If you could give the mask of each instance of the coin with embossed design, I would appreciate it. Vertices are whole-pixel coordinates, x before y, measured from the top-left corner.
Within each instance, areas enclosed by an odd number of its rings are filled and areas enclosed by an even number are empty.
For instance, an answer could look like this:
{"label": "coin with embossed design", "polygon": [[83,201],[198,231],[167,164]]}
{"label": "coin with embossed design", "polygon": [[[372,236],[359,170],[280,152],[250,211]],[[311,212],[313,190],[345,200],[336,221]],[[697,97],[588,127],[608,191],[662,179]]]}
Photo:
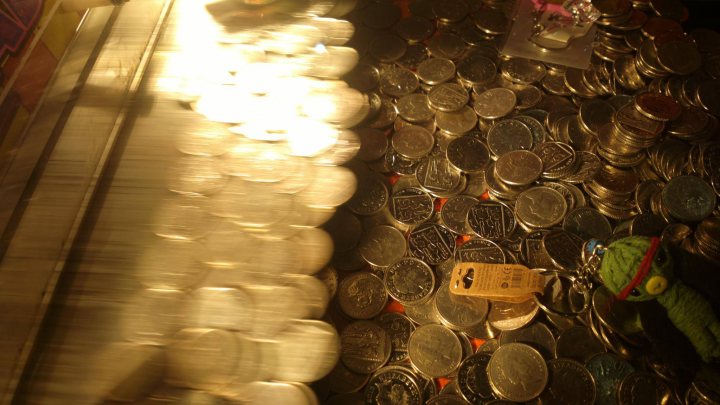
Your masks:
{"label": "coin with embossed design", "polygon": [[417,76],[425,83],[434,86],[447,81],[454,77],[455,73],[455,64],[449,59],[437,57],[433,58],[429,58],[420,64],[417,69]]}
{"label": "coin with embossed design", "polygon": [[516,224],[516,219],[512,209],[503,203],[492,201],[482,201],[471,208],[468,212],[468,224],[474,233],[479,237],[494,240],[504,239],[514,231]]}
{"label": "coin with embossed design", "polygon": [[478,238],[473,238],[463,243],[456,251],[456,260],[460,262],[493,263],[499,264],[506,263],[506,255],[503,249],[497,244],[489,240]]}
{"label": "coin with embossed design", "polygon": [[462,174],[452,166],[446,157],[442,155],[432,155],[417,166],[415,175],[422,188],[436,196],[443,197],[455,190],[461,184],[462,178]]}
{"label": "coin with embossed design", "polygon": [[356,319],[369,319],[379,314],[385,306],[387,302],[387,293],[383,282],[380,278],[373,274],[368,272],[361,272],[359,273],[354,273],[342,280],[338,288],[337,297],[340,308],[346,315]]}
{"label": "coin with embossed design", "polygon": [[389,312],[380,315],[376,321],[387,333],[391,341],[391,355],[389,361],[391,363],[401,362],[407,359],[408,355],[407,350],[407,342],[410,336],[415,329],[415,326],[409,318],[397,312]]}
{"label": "coin with embossed design", "polygon": [[484,403],[494,397],[492,388],[490,385],[487,372],[487,365],[489,364],[492,354],[480,352],[466,358],[459,367],[457,379],[458,383],[458,387],[463,398],[471,404]]}
{"label": "coin with embossed design", "polygon": [[602,353],[592,357],[586,364],[586,367],[593,377],[596,384],[596,405],[615,405],[617,402],[616,398],[618,385],[625,377],[634,371],[633,367],[630,363],[611,353]]}
{"label": "coin with embossed design", "polygon": [[423,261],[415,258],[405,257],[392,264],[385,272],[385,286],[390,296],[403,304],[412,305],[416,305],[426,301],[431,297],[435,283],[434,271]]}
{"label": "coin with embossed design", "polygon": [[451,112],[460,110],[468,102],[469,98],[468,91],[457,83],[443,83],[432,87],[427,96],[429,105],[434,109],[445,112]]}
{"label": "coin with embossed design", "polygon": [[530,323],[535,317],[539,310],[538,305],[531,299],[520,303],[511,303],[499,301],[492,302],[488,316],[488,322],[497,329],[503,331],[515,330],[523,327]]}
{"label": "coin with embossed design", "polygon": [[553,229],[543,237],[543,247],[553,263],[561,269],[570,270],[576,269],[579,263],[582,250],[583,240],[576,235],[566,231],[558,229]]}
{"label": "coin with embossed design", "polygon": [[413,366],[423,374],[429,377],[434,378],[445,376],[452,373],[459,365],[462,359],[462,348],[459,338],[449,329],[441,325],[433,324],[419,326],[411,336],[408,342],[408,351],[410,360]]}
{"label": "coin with embossed design", "polygon": [[478,95],[475,99],[474,110],[481,118],[488,119],[497,119],[506,116],[514,109],[517,102],[517,98],[514,92],[511,90],[503,88],[492,88]]}
{"label": "coin with embossed design", "polygon": [[555,179],[563,177],[573,172],[576,166],[577,159],[577,155],[573,148],[567,144],[559,142],[544,142],[534,147],[533,151],[540,157],[543,162],[543,172],[542,177],[550,179]]}
{"label": "coin with embossed design", "polygon": [[520,193],[516,201],[515,212],[518,220],[529,227],[536,228],[548,228],[558,224],[562,221],[567,211],[567,203],[564,197],[557,191],[549,187],[543,186],[537,186]]}
{"label": "coin with embossed design", "polygon": [[659,404],[663,405],[673,403],[672,396],[672,391],[664,381],[654,374],[647,372],[636,371],[626,376],[621,382],[618,388],[617,395],[617,400],[620,405],[640,404]]}
{"label": "coin with embossed design", "polygon": [[440,216],[444,225],[453,232],[460,235],[465,235],[472,232],[467,223],[467,214],[471,207],[475,205],[478,201],[477,198],[467,195],[460,195],[449,198],[443,205],[440,212]]}
{"label": "coin with embossed design", "polygon": [[495,166],[495,173],[498,179],[505,183],[514,186],[525,186],[530,184],[540,178],[543,170],[543,162],[535,153],[525,150],[514,150],[506,153],[498,157]]}
{"label": "coin with embossed design", "polygon": [[345,366],[352,371],[363,374],[368,374],[377,370],[387,362],[390,356],[391,350],[391,342],[385,330],[376,323],[371,321],[358,321],[350,324],[345,328],[341,334],[341,351],[340,358]]}
{"label": "coin with embossed design", "polygon": [[483,322],[486,318],[489,306],[488,301],[483,298],[478,297],[457,295],[450,292],[449,284],[443,284],[438,289],[434,298],[434,305],[441,322],[448,327],[455,330],[462,330],[471,328]]}
{"label": "coin with embossed design", "polygon": [[407,187],[394,192],[391,197],[389,203],[390,212],[393,218],[402,224],[411,226],[418,225],[429,220],[432,216],[434,212],[434,206],[433,199],[427,192],[415,187]]}
{"label": "coin with embossed design", "polygon": [[411,125],[402,128],[394,133],[391,139],[393,150],[403,156],[409,159],[419,159],[425,156],[432,150],[434,143],[433,135],[426,129],[420,126],[415,125]]}
{"label": "coin with embossed design", "polygon": [[405,254],[406,248],[406,243],[404,235],[397,229],[388,225],[379,225],[367,230],[361,239],[358,246],[360,253],[366,261],[372,265],[382,267],[389,266],[397,261]]}
{"label": "coin with embossed design", "polygon": [[524,402],[532,400],[541,394],[548,382],[548,368],[541,354],[530,346],[520,343],[510,343],[501,346],[493,353],[487,368],[489,380],[493,391],[500,397],[517,402]]}
{"label": "coin with embossed design", "polygon": [[397,404],[412,405],[423,405],[423,400],[422,393],[415,377],[410,371],[403,367],[395,366],[387,366],[377,371],[369,381],[364,393],[365,399],[364,403],[371,405],[393,405]]}
{"label": "coin with embossed design", "polygon": [[590,405],[595,404],[596,391],[595,382],[591,374],[581,363],[570,359],[561,358],[550,360],[547,365],[549,372],[549,380],[548,385],[539,398],[543,404],[567,404]]}
{"label": "coin with embossed design", "polygon": [[486,167],[490,159],[489,151],[486,145],[479,139],[475,137],[466,135],[452,140],[448,145],[446,154],[449,162],[457,169],[466,173],[473,173],[482,172]]}
{"label": "coin with embossed design", "polygon": [[450,230],[441,225],[428,223],[419,226],[409,234],[408,239],[411,254],[416,257],[431,265],[437,265],[452,257],[455,249],[455,238]]}

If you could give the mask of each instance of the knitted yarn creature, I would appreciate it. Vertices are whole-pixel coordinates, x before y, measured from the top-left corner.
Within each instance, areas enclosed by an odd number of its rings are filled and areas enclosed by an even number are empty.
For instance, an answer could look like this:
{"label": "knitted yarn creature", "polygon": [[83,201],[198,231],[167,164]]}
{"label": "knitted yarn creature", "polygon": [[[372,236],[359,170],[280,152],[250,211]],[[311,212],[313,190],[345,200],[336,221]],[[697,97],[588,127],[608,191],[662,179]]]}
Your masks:
{"label": "knitted yarn creature", "polygon": [[705,362],[720,361],[720,323],[710,303],[699,293],[675,278],[674,264],[668,248],[661,244],[659,239],[640,236],[630,236],[611,243],[603,255],[599,271],[602,281],[620,300],[641,301],[656,299],[667,311],[668,316],[675,326],[687,336],[697,352]]}

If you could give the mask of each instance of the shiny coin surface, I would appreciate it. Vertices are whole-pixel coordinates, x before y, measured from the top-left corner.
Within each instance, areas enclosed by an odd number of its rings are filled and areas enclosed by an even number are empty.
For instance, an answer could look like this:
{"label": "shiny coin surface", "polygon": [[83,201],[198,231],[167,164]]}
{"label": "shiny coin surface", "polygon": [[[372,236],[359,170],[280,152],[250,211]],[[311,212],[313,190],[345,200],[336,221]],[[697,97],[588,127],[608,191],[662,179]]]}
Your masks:
{"label": "shiny coin surface", "polygon": [[494,88],[485,91],[475,98],[474,110],[481,118],[488,119],[497,119],[508,115],[515,107],[517,102],[517,98],[514,92],[511,90],[503,88]]}
{"label": "shiny coin surface", "polygon": [[520,121],[512,119],[508,119],[499,122],[492,126],[488,132],[487,139],[488,147],[493,155],[500,156],[511,151],[518,150],[527,150],[533,147],[533,137],[529,127]]}
{"label": "shiny coin surface", "polygon": [[547,387],[539,397],[543,404],[567,404],[590,405],[595,404],[596,391],[595,382],[591,374],[579,361],[561,358],[549,360],[547,365],[549,370],[549,381]]}
{"label": "shiny coin surface", "polygon": [[408,355],[407,348],[407,343],[410,336],[415,329],[415,326],[409,318],[399,313],[393,312],[381,314],[376,321],[387,333],[391,341],[391,355],[389,361],[391,363],[401,362],[407,359]]}
{"label": "shiny coin surface", "polygon": [[468,224],[474,233],[479,237],[494,240],[504,239],[514,231],[516,224],[515,216],[512,209],[502,203],[490,201],[483,201],[472,207],[468,212]]}
{"label": "shiny coin surface", "polygon": [[408,351],[410,360],[413,366],[424,375],[433,378],[444,376],[452,373],[459,365],[462,359],[462,349],[460,341],[456,335],[449,329],[441,325],[430,324],[418,327],[409,338],[408,345]]}
{"label": "shiny coin surface", "polygon": [[394,151],[406,158],[411,159],[419,159],[425,156],[432,150],[434,143],[433,135],[426,129],[420,126],[415,125],[411,125],[402,128],[394,133],[391,140]]}
{"label": "shiny coin surface", "polygon": [[379,225],[367,230],[361,239],[358,246],[360,253],[366,261],[372,265],[383,267],[389,266],[399,260],[405,254],[406,248],[406,243],[404,235],[394,227],[386,225]]}
{"label": "shiny coin surface", "polygon": [[519,195],[516,202],[515,211],[518,220],[530,227],[535,228],[548,228],[558,224],[563,220],[567,211],[567,203],[564,197],[557,191],[549,187],[541,186],[530,188]]}
{"label": "shiny coin surface", "polygon": [[493,353],[487,368],[488,375],[491,386],[496,394],[511,401],[520,402],[530,401],[541,394],[548,382],[548,369],[545,361],[538,351],[527,345],[519,343],[511,343],[501,346]]}
{"label": "shiny coin surface", "polygon": [[477,198],[466,195],[458,195],[448,199],[442,207],[440,212],[440,216],[444,225],[453,232],[460,235],[465,235],[472,232],[467,223],[467,214],[471,207],[475,205],[478,201]]}
{"label": "shiny coin surface", "polygon": [[629,363],[616,355],[608,353],[603,353],[592,357],[586,364],[586,367],[593,377],[596,384],[596,404],[601,405],[613,405],[617,403],[616,400],[617,390],[620,383],[625,377],[634,371],[633,366]]}
{"label": "shiny coin surface", "polygon": [[452,166],[445,156],[439,155],[432,155],[418,165],[415,175],[422,188],[438,197],[446,197],[450,194],[458,194],[454,192],[461,183],[463,178],[461,173]]}
{"label": "shiny coin surface", "polygon": [[419,87],[419,82],[417,76],[411,71],[407,69],[398,67],[391,67],[382,72],[379,86],[382,93],[390,97],[399,98],[412,93]]}
{"label": "shiny coin surface", "polygon": [[507,256],[502,248],[496,243],[489,240],[478,238],[473,238],[463,243],[456,251],[456,260],[463,262],[490,263],[502,264],[507,262]]}
{"label": "shiny coin surface", "polygon": [[386,332],[377,323],[369,321],[358,321],[348,325],[341,334],[341,353],[340,357],[344,365],[350,370],[357,373],[368,374],[377,370],[387,362],[390,356],[391,350],[391,342]]}
{"label": "shiny coin surface", "polygon": [[441,225],[428,223],[420,226],[411,232],[408,237],[408,242],[412,255],[431,265],[437,265],[452,257],[455,249],[455,238],[450,230]]}
{"label": "shiny coin surface", "polygon": [[521,303],[509,303],[500,301],[492,302],[488,316],[488,322],[495,328],[499,330],[504,331],[519,329],[525,326],[533,320],[540,309],[532,299]]}
{"label": "shiny coin surface", "polygon": [[543,170],[543,162],[535,153],[525,150],[514,150],[506,153],[498,157],[495,166],[495,173],[499,180],[510,185],[517,186],[525,186],[530,184],[539,179]]}
{"label": "shiny coin surface", "polygon": [[398,100],[397,105],[398,112],[400,116],[410,122],[425,122],[431,120],[434,116],[434,110],[430,107],[427,95],[417,93],[413,93],[402,97]]}
{"label": "shiny coin surface", "polygon": [[466,173],[475,173],[482,172],[486,167],[490,159],[489,151],[486,145],[478,138],[466,135],[452,140],[448,145],[446,155],[448,160],[456,169]]}
{"label": "shiny coin surface", "polygon": [[455,74],[455,64],[449,59],[435,57],[437,58],[430,58],[423,62],[418,67],[417,72],[418,76],[423,82],[433,86],[443,83],[453,78]]}
{"label": "shiny coin surface", "polygon": [[546,68],[542,63],[537,61],[523,58],[512,58],[502,63],[501,70],[504,77],[513,82],[523,84],[530,84],[541,81],[546,73]]}
{"label": "shiny coin surface", "polygon": [[438,289],[435,295],[434,304],[441,321],[447,326],[455,330],[468,329],[483,322],[488,312],[488,301],[482,298],[469,296],[463,296],[452,294],[448,284],[443,284]]}
{"label": "shiny coin surface", "polygon": [[339,286],[337,295],[339,304],[342,311],[347,315],[356,319],[369,319],[379,314],[385,306],[387,301],[387,295],[383,281],[378,277],[370,273],[365,272],[353,274],[342,280]]}
{"label": "shiny coin surface", "polygon": [[432,216],[434,212],[434,206],[433,199],[427,192],[415,187],[408,187],[393,193],[390,199],[389,206],[392,217],[402,224],[409,225],[418,225],[429,220]]}
{"label": "shiny coin surface", "polygon": [[554,179],[563,177],[568,174],[573,172],[577,159],[576,153],[570,145],[559,142],[544,142],[534,147],[533,151],[540,157],[543,162],[543,178]]}
{"label": "shiny coin surface", "polygon": [[456,83],[443,83],[433,87],[428,93],[428,102],[431,107],[439,111],[448,112],[458,111],[466,105],[469,99],[469,95],[466,89]]}
{"label": "shiny coin surface", "polygon": [[458,383],[458,387],[463,398],[471,404],[482,403],[493,398],[493,391],[490,385],[487,372],[487,367],[491,358],[491,353],[479,353],[470,356],[465,359],[459,367],[457,379]]}
{"label": "shiny coin surface", "polygon": [[433,291],[435,284],[435,278],[433,270],[425,263],[419,259],[406,257],[399,260],[390,266],[385,272],[385,286],[390,296],[402,304],[415,305],[427,301],[430,297]]}
{"label": "shiny coin surface", "polygon": [[354,214],[366,216],[373,215],[384,209],[387,205],[389,198],[387,186],[382,178],[374,176],[369,176],[358,179],[357,193],[347,202],[347,206]]}
{"label": "shiny coin surface", "polygon": [[375,373],[366,386],[364,394],[365,400],[364,404],[381,405],[393,405],[398,403],[398,399],[402,397],[402,403],[409,405],[423,405],[422,393],[417,382],[412,373],[405,368],[396,366],[389,366],[379,370]]}
{"label": "shiny coin surface", "polygon": [[463,106],[459,110],[451,112],[439,111],[436,114],[436,124],[438,128],[448,134],[457,136],[465,134],[474,128],[477,124],[477,116],[471,108],[467,106]]}

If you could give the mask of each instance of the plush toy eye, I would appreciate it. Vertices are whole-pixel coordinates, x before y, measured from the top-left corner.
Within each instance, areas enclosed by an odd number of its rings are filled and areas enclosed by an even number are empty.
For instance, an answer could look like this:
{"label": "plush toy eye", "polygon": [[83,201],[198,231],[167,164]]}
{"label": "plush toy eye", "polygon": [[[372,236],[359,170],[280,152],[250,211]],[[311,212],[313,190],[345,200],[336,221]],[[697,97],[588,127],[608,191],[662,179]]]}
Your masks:
{"label": "plush toy eye", "polygon": [[637,289],[632,289],[630,293],[631,296],[637,297],[641,295],[641,292]]}
{"label": "plush toy eye", "polygon": [[666,255],[663,249],[659,249],[657,252],[654,261],[655,259],[656,264],[661,265],[663,265],[665,262],[667,258],[666,259]]}

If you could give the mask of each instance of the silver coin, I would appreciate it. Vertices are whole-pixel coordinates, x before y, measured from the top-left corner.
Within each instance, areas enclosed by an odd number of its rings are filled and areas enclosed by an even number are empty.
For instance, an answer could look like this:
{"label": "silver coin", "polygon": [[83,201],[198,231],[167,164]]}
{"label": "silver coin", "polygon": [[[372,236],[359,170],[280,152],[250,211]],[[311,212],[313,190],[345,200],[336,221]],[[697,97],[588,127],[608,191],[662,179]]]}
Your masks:
{"label": "silver coin", "polygon": [[387,302],[387,293],[383,281],[378,277],[373,274],[366,272],[352,274],[341,281],[338,290],[337,297],[340,308],[346,315],[356,319],[369,319],[374,317],[380,313],[385,307]]}
{"label": "silver coin", "polygon": [[398,398],[402,398],[403,404],[410,405],[423,405],[422,393],[414,375],[405,368],[396,366],[389,366],[380,370],[371,378],[366,387],[364,395],[365,397],[364,404],[377,405],[394,405],[398,403]]}
{"label": "silver coin", "polygon": [[491,201],[484,201],[477,204],[468,211],[468,224],[475,234],[481,238],[496,240],[504,239],[514,231],[516,224],[515,216],[512,209],[503,203]]}
{"label": "silver coin", "polygon": [[358,321],[350,324],[341,332],[341,351],[340,358],[345,366],[351,371],[362,374],[368,374],[377,370],[387,362],[391,353],[391,342],[385,330],[376,323],[369,321]]}
{"label": "silver coin", "polygon": [[623,405],[636,404],[641,405],[648,404],[668,404],[672,403],[672,392],[669,386],[653,373],[637,371],[626,376],[621,382],[618,388],[617,395],[618,402]]}
{"label": "silver coin", "polygon": [[457,76],[459,81],[467,87],[471,87],[475,85],[484,85],[490,83],[496,76],[496,65],[490,58],[477,54],[473,54],[466,57],[457,64]]}
{"label": "silver coin", "polygon": [[456,250],[456,260],[460,262],[490,263],[501,264],[506,263],[507,258],[504,250],[497,244],[489,240],[478,238],[474,238],[466,241]]}
{"label": "silver coin", "polygon": [[445,112],[452,112],[460,110],[467,104],[469,97],[467,90],[458,84],[454,83],[443,83],[432,87],[427,96],[429,105],[434,109]]}
{"label": "silver coin", "polygon": [[433,198],[426,192],[418,188],[412,187],[408,187],[395,192],[391,195],[389,206],[392,217],[402,224],[414,226],[419,225],[429,220],[434,213],[434,205]]}
{"label": "silver coin", "polygon": [[367,230],[361,239],[358,246],[360,253],[366,261],[372,265],[382,267],[387,267],[399,260],[405,254],[406,248],[406,243],[404,235],[397,229],[391,226],[385,225],[380,225]]}
{"label": "silver coin", "polygon": [[562,221],[567,211],[567,203],[564,197],[557,191],[545,186],[537,186],[529,189],[521,193],[518,197],[516,203],[515,210],[518,220],[530,227],[537,228],[548,228],[558,224]]}
{"label": "silver coin", "polygon": [[397,312],[389,312],[380,315],[376,321],[388,334],[391,341],[391,354],[389,362],[392,363],[402,362],[408,358],[407,343],[411,334],[415,330],[415,326],[409,318]]}
{"label": "silver coin", "polygon": [[583,240],[576,235],[560,229],[554,229],[544,235],[542,241],[544,249],[550,259],[558,269],[571,271],[577,268],[581,259]]}
{"label": "silver coin", "polygon": [[407,95],[400,98],[397,103],[398,114],[409,122],[425,122],[430,121],[434,117],[435,111],[430,106],[428,98],[425,94],[417,93],[414,93]]}
{"label": "silver coin", "polygon": [[612,235],[612,228],[607,218],[594,208],[586,207],[577,207],[568,213],[564,220],[562,226],[564,230],[575,234],[584,240],[593,239],[606,240]]}
{"label": "silver coin", "polygon": [[538,82],[543,79],[546,73],[546,68],[542,63],[537,61],[523,58],[511,58],[503,63],[501,67],[501,71],[504,77],[513,82],[527,85]]}
{"label": "silver coin", "polygon": [[450,230],[441,225],[428,223],[419,226],[408,235],[408,242],[411,254],[416,257],[431,265],[437,265],[452,257],[455,249],[455,238]]}
{"label": "silver coin", "polygon": [[495,393],[501,397],[516,402],[525,402],[536,398],[544,390],[548,380],[548,369],[545,361],[538,351],[527,345],[519,343],[509,343],[498,348],[493,354],[487,368],[490,383]]}
{"label": "silver coin", "polygon": [[482,352],[468,357],[460,365],[457,379],[460,392],[465,400],[472,404],[483,403],[494,397],[492,388],[490,384],[487,372],[487,367],[491,358],[491,354]]}
{"label": "silver coin", "polygon": [[483,322],[488,312],[488,301],[479,297],[455,295],[451,293],[448,283],[439,287],[434,298],[434,305],[442,323],[455,330],[462,330],[471,328]]}
{"label": "silver coin", "polygon": [[477,124],[477,116],[473,110],[473,109],[467,106],[463,106],[459,110],[451,112],[439,111],[436,114],[436,124],[439,129],[451,135],[460,136],[472,130]]}
{"label": "silver coin", "polygon": [[425,263],[421,260],[414,258],[406,257],[400,259],[394,263],[386,270],[384,279],[386,288],[390,296],[399,302],[406,305],[416,305],[426,301],[431,297],[435,283],[435,278],[433,270]]}
{"label": "silver coin", "polygon": [[459,338],[449,329],[441,325],[431,324],[421,326],[416,329],[411,336],[408,342],[408,351],[411,362],[415,368],[428,377],[435,378],[445,376],[451,374],[459,365],[462,359],[462,348]]}
{"label": "silver coin", "polygon": [[501,156],[508,152],[516,150],[527,150],[532,148],[533,144],[533,138],[532,133],[528,127],[520,121],[512,119],[508,119],[496,123],[490,129],[487,136],[487,143],[490,150],[495,156]]}
{"label": "silver coin", "polygon": [[391,97],[398,98],[415,92],[419,86],[419,82],[417,76],[411,71],[407,69],[398,67],[392,67],[382,71],[380,82],[380,91],[384,94]]}
{"label": "silver coin", "polygon": [[374,176],[364,176],[359,179],[356,193],[346,204],[349,210],[358,215],[368,216],[373,215],[381,211],[387,206],[389,197],[387,186],[382,178]]}
{"label": "silver coin", "polygon": [[477,173],[483,171],[486,167],[490,159],[489,151],[486,145],[480,140],[474,137],[466,135],[452,140],[448,145],[446,154],[449,162],[457,169],[466,173]]}
{"label": "silver coin", "polygon": [[568,174],[572,173],[575,167],[577,160],[577,154],[571,146],[560,142],[545,142],[536,146],[532,149],[543,161],[543,178],[554,179],[561,178]]}
{"label": "silver coin", "polygon": [[510,303],[499,301],[495,302],[491,302],[490,310],[488,316],[488,322],[494,327],[502,331],[514,330],[519,329],[525,326],[533,320],[539,311],[538,305],[531,299],[521,303]]}
{"label": "silver coin", "polygon": [[498,157],[495,166],[495,175],[503,182],[513,186],[526,186],[534,182],[540,178],[543,170],[543,162],[537,155],[530,151],[524,150],[514,150],[506,153]]}
{"label": "silver coin", "polygon": [[474,109],[478,116],[485,119],[496,119],[501,118],[509,114],[515,107],[517,102],[517,98],[514,92],[511,90],[503,88],[492,88],[480,94],[475,98]]}
{"label": "silver coin", "polygon": [[539,397],[543,404],[567,404],[590,405],[595,404],[596,392],[595,382],[589,371],[584,367],[582,363],[569,359],[560,358],[548,361],[549,378],[549,382],[547,387]]}
{"label": "silver coin", "polygon": [[436,196],[441,196],[457,189],[461,182],[462,178],[462,174],[452,166],[445,156],[437,156],[431,155],[430,157],[419,164],[416,170],[416,177],[422,188]]}
{"label": "silver coin", "polygon": [[417,74],[423,82],[433,86],[443,83],[453,78],[455,74],[455,64],[449,59],[436,57],[434,58],[430,58],[420,64],[417,70]]}
{"label": "silver coin", "polygon": [[471,230],[467,224],[467,214],[470,208],[478,202],[477,198],[465,195],[460,195],[449,198],[441,208],[440,215],[444,225],[453,232],[460,235],[470,234]]}
{"label": "silver coin", "polygon": [[426,156],[432,150],[435,141],[433,135],[426,129],[420,126],[414,125],[410,125],[402,128],[393,134],[392,139],[392,146],[394,151],[406,158],[416,160]]}

